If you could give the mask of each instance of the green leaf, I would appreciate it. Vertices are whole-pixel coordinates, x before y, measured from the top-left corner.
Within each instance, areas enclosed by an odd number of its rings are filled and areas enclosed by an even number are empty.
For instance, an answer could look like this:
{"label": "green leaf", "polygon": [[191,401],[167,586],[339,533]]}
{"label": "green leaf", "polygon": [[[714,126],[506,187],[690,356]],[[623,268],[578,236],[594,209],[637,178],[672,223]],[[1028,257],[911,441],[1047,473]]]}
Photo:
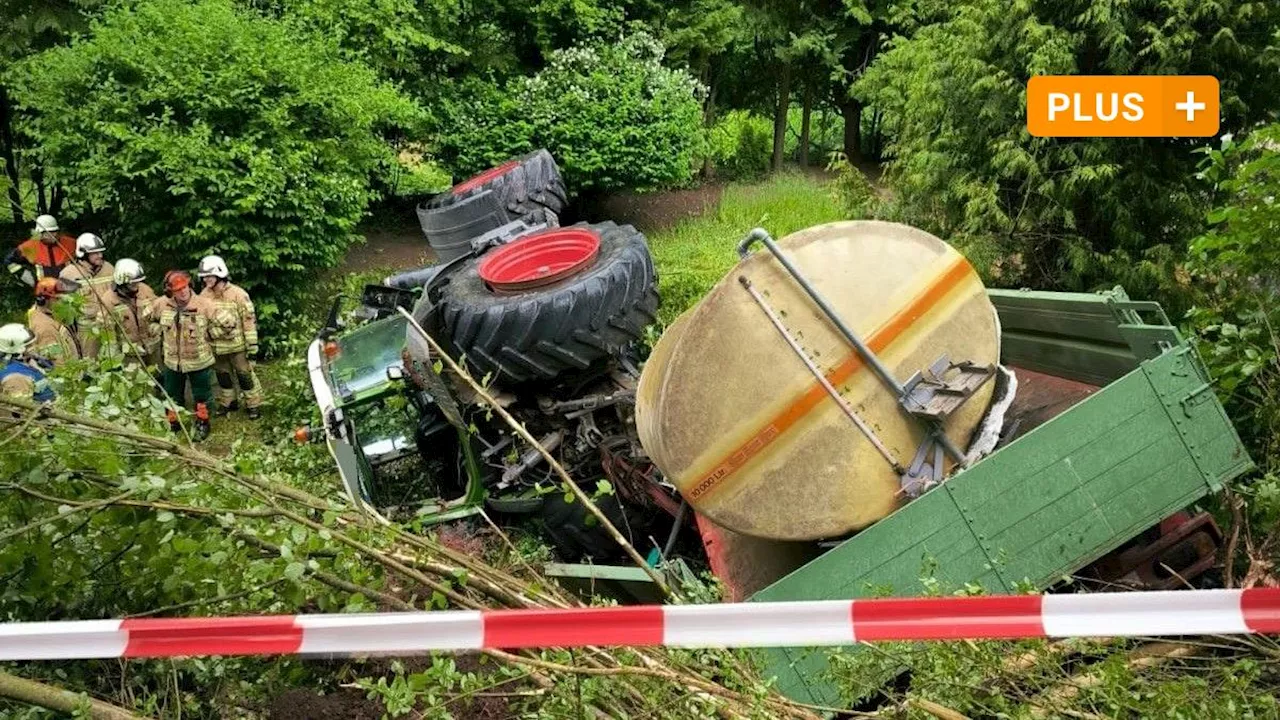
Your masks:
{"label": "green leaf", "polygon": [[303,563],[294,561],[287,564],[283,575],[290,580],[297,581],[302,577],[305,572],[305,566]]}

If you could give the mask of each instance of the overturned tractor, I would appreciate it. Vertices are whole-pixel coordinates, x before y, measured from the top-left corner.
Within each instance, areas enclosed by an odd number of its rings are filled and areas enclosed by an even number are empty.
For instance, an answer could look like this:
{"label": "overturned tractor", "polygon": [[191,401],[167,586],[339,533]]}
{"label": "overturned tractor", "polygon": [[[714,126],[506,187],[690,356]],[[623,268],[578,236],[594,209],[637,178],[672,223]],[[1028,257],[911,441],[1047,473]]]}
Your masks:
{"label": "overturned tractor", "polygon": [[612,522],[659,565],[683,537],[701,550],[733,599],[847,597],[882,591],[916,593],[926,566],[952,584],[978,583],[993,589],[1050,585],[1068,573],[1136,587],[1165,587],[1211,568],[1217,532],[1208,516],[1177,512],[1248,469],[1249,461],[1209,387],[1196,354],[1155,304],[1131,301],[1118,289],[1097,295],[986,290],[969,262],[947,243],[918,229],[886,222],[845,222],[810,228],[775,241],[763,230],[744,232],[739,263],[649,349],[643,339],[658,306],[657,277],[645,237],[631,227],[602,222],[559,227],[567,193],[550,156],[541,151],[490,170],[419,207],[422,229],[441,262],[366,287],[355,327],[343,323],[340,300],[309,350],[309,368],[328,443],[352,500],[368,510],[427,524],[467,517],[485,507],[504,516],[537,516],[563,560],[615,558],[618,546],[560,486],[541,455],[517,437],[436,357],[398,309],[402,308],[587,488]]}

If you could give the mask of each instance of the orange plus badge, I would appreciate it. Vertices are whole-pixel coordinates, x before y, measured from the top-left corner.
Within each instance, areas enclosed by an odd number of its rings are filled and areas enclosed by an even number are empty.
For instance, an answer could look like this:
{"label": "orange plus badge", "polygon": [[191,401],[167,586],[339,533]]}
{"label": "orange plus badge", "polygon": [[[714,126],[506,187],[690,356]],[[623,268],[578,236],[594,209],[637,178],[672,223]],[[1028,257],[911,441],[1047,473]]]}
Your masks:
{"label": "orange plus badge", "polygon": [[1213,76],[1038,76],[1030,79],[1027,90],[1027,129],[1033,135],[1039,137],[1205,137],[1215,135],[1219,128],[1219,83]]}

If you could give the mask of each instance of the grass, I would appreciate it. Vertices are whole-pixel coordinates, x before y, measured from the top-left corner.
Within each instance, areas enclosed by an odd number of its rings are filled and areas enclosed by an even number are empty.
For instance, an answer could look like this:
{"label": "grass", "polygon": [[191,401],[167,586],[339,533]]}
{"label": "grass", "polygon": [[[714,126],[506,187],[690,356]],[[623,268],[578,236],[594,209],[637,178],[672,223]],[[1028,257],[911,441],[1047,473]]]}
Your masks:
{"label": "grass", "polygon": [[844,215],[832,194],[829,183],[798,173],[783,173],[756,184],[727,186],[718,209],[702,216],[684,221],[669,229],[649,234],[650,247],[657,265],[662,306],[659,311],[659,322],[663,328],[696,302],[737,263],[736,244],[754,227],[763,227],[778,238],[807,227],[843,219]]}

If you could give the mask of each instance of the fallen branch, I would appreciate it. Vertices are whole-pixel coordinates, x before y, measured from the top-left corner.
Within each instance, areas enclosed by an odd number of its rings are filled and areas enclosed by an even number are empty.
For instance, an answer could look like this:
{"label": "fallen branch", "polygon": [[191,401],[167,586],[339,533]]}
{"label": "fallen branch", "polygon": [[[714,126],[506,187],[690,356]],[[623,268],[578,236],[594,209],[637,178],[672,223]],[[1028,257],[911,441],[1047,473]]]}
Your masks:
{"label": "fallen branch", "polygon": [[[1031,703],[1031,715],[1035,718],[1046,718],[1061,712],[1060,708],[1068,702],[1078,697],[1081,692],[1101,685],[1104,681],[1103,675],[1095,673],[1083,673],[1067,678]],[[1192,657],[1198,652],[1197,647],[1184,643],[1158,642],[1140,646],[1128,654],[1128,668],[1139,669],[1154,667],[1176,659]],[[1088,715],[1094,719],[1099,716]]]}
{"label": "fallen branch", "polygon": [[0,696],[64,713],[75,713],[87,704],[89,716],[95,720],[147,720],[144,716],[137,715],[123,708],[54,686],[44,683],[20,677],[0,671]]}
{"label": "fallen branch", "polygon": [[[454,606],[473,610],[497,606],[578,606],[582,603],[563,594],[527,565],[532,580],[516,578],[508,571],[388,523],[261,476],[242,475],[226,463],[201,451],[93,418],[9,398],[0,398],[0,405],[39,415],[34,421],[48,430],[112,437],[119,446],[168,461],[184,470],[203,468],[229,496],[198,508],[172,497],[144,501],[130,498],[118,499],[115,504],[181,513],[195,520],[218,521],[223,532],[271,556],[284,557],[284,549],[260,537],[268,527],[273,533],[299,526],[342,545],[341,554],[352,553],[368,566],[379,565],[393,582],[381,588],[368,588],[308,562],[301,581],[319,583],[346,593],[358,593],[391,610],[425,610],[413,595],[427,588],[441,593]],[[517,664],[530,674],[528,681],[548,692],[563,690],[565,678],[584,675],[610,678],[611,693],[595,699],[587,717],[634,717],[671,714],[676,697],[698,696],[709,702],[711,711],[726,719],[758,716],[761,710],[778,717],[810,719],[827,710],[797,704],[771,691],[760,696],[736,691],[708,678],[723,671],[750,687],[752,675],[729,653],[691,658],[660,648],[617,650],[586,648],[576,653],[574,665],[547,662],[532,650],[516,654],[493,650],[482,652],[504,663]],[[104,495],[116,491],[109,483],[93,483],[89,488]],[[308,558],[343,557],[333,550],[306,554]],[[28,488],[28,494],[52,502],[63,500]],[[598,511],[583,493],[584,505]],[[103,501],[79,499],[70,504]]]}
{"label": "fallen branch", "polygon": [[1231,511],[1232,523],[1231,529],[1222,560],[1224,568],[1224,588],[1235,588],[1235,559],[1241,530],[1244,526],[1243,509],[1243,501],[1235,494],[1228,489],[1224,491],[1224,496]]}

